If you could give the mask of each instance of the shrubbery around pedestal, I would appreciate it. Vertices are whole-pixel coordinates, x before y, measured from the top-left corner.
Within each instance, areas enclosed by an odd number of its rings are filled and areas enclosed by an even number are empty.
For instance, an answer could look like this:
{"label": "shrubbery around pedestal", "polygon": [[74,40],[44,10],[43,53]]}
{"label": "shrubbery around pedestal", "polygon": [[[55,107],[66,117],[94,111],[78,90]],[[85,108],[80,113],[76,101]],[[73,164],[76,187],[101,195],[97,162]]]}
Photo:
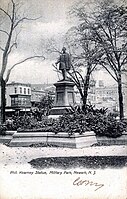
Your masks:
{"label": "shrubbery around pedestal", "polygon": [[72,106],[72,110],[68,110],[67,113],[62,116],[58,119],[51,119],[53,118],[48,119],[48,117],[44,116],[41,121],[37,121],[37,119],[32,117],[28,115],[26,115],[22,117],[16,117],[13,121],[12,125],[9,130],[16,130],[16,129],[21,132],[25,131],[26,132],[53,132],[56,134],[60,132],[63,132],[68,133],[69,136],[76,132],[80,133],[81,134],[86,131],[94,131],[96,135],[101,136],[114,137],[118,137],[122,135],[122,132],[127,131],[127,122],[117,120],[115,116],[112,114],[107,113],[107,109],[96,109],[90,105],[87,105],[85,108],[77,106],[74,109]]}

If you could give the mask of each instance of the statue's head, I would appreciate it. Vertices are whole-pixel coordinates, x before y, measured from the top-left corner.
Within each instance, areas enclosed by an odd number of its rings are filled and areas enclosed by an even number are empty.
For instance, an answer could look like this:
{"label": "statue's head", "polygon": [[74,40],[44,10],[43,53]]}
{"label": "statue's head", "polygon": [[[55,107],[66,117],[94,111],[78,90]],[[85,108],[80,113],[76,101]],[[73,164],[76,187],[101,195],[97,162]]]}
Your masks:
{"label": "statue's head", "polygon": [[66,52],[66,48],[64,46],[62,49],[63,54],[64,53]]}

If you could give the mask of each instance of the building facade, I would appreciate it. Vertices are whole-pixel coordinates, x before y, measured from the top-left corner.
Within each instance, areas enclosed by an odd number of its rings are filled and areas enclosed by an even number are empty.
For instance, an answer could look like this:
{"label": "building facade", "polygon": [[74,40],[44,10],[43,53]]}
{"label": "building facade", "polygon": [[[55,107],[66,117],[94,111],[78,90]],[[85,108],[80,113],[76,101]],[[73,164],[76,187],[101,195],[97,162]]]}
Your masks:
{"label": "building facade", "polygon": [[113,111],[118,111],[118,96],[117,87],[116,85],[112,86],[106,86],[102,85],[104,86],[100,86],[96,88],[96,108],[101,108],[105,107],[109,109],[108,110],[112,112]]}
{"label": "building facade", "polygon": [[8,84],[7,83],[6,90],[6,112],[13,111],[29,111],[31,107],[31,85],[29,84],[13,82]]}
{"label": "building facade", "polygon": [[31,103],[32,107],[33,107],[37,106],[39,102],[40,102],[42,98],[45,94],[45,91],[32,89],[31,92]]}
{"label": "building facade", "polygon": [[[110,86],[104,86],[104,83],[103,85],[99,85],[99,87],[96,87],[96,108],[101,108],[105,107],[108,108],[109,111],[119,111],[118,90],[117,84]],[[125,84],[122,85],[123,100],[124,114],[126,118],[127,116],[127,85]]]}
{"label": "building facade", "polygon": [[[105,86],[103,81],[101,79],[99,82],[98,86],[96,86],[96,81],[92,80],[90,83],[90,88],[89,86],[88,92],[87,103],[90,104],[94,105],[96,109],[97,107],[98,109],[103,108],[108,108],[109,113],[110,112],[114,112],[114,111],[118,112],[119,110],[118,93],[118,91],[117,84],[113,85]],[[122,88],[123,96],[124,114],[127,119],[127,85],[125,84],[123,84]],[[81,97],[78,90],[76,89],[75,88],[75,92],[76,102],[77,104],[81,104]]]}

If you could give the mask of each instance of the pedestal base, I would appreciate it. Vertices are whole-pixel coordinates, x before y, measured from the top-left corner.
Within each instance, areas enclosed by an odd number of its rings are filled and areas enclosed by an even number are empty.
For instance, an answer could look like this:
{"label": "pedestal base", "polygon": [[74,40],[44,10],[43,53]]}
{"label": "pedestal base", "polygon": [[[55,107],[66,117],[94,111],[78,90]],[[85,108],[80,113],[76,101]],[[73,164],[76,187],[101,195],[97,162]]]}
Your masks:
{"label": "pedestal base", "polygon": [[63,106],[65,107],[60,106],[62,107],[53,107],[50,112],[50,115],[62,115],[67,112],[67,109],[71,109],[71,107],[69,106],[67,107]]}
{"label": "pedestal base", "polygon": [[85,132],[81,135],[78,133],[74,133],[73,135],[69,136],[67,132],[60,132],[57,134],[56,134],[52,132],[17,132],[14,134],[9,146],[14,147],[25,147],[30,146],[34,144],[41,144],[44,146],[51,145],[55,147],[59,147],[76,148],[82,148],[92,146],[92,145],[97,143],[97,141],[95,133],[92,131],[88,131],[90,132]]}
{"label": "pedestal base", "polygon": [[54,84],[56,88],[56,93],[55,104],[53,108],[51,109],[49,117],[57,115],[60,116],[58,115],[62,115],[68,110],[66,109],[71,109],[71,106],[73,106],[75,102],[74,91],[74,85],[76,85],[72,82],[68,80],[61,80],[63,81],[58,81],[58,82]]}

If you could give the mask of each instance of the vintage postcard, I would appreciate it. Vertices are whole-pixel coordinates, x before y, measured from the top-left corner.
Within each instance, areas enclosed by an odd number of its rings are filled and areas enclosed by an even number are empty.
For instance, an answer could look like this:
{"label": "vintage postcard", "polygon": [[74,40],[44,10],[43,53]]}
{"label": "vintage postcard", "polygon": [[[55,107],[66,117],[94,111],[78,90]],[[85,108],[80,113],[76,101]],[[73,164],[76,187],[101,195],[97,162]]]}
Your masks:
{"label": "vintage postcard", "polygon": [[127,199],[127,0],[80,0],[0,0],[0,199],[94,199]]}

